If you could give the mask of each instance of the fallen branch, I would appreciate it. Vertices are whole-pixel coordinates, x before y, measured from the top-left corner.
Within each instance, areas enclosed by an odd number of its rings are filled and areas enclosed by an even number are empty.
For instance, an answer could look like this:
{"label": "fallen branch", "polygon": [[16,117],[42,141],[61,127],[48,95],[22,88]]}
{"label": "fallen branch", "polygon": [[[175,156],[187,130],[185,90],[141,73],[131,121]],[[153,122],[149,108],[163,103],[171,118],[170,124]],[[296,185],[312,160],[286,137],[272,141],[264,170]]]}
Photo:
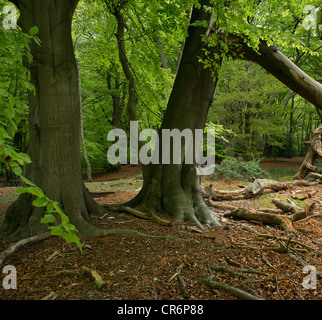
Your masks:
{"label": "fallen branch", "polygon": [[294,204],[294,203],[289,200],[288,199],[288,203],[285,202],[277,199],[273,199],[272,202],[277,208],[281,209],[285,212],[298,213],[296,212],[302,211],[302,209]]}
{"label": "fallen branch", "polygon": [[214,208],[225,211],[229,210],[233,210],[237,208],[234,206],[229,205],[218,202],[213,202],[213,201],[209,199],[205,200],[207,201],[208,205]]}
{"label": "fallen branch", "polygon": [[[311,182],[304,180],[298,180],[291,182],[285,182],[277,181],[269,179],[255,179],[251,184],[246,187],[236,190],[225,190],[213,189],[212,185],[205,187],[204,198],[211,200],[220,201],[239,200],[252,198],[260,194],[263,194],[265,190],[271,190],[275,192],[288,189],[293,186],[314,186],[320,183],[317,181]],[[215,206],[212,203],[211,206]]]}
{"label": "fallen branch", "polygon": [[261,222],[265,224],[268,224],[279,225],[283,230],[288,231],[294,231],[292,224],[292,222],[288,217],[278,214],[268,213],[264,213],[258,212],[254,210],[250,210],[243,207],[240,207],[228,213],[224,214],[224,217],[234,218],[246,220],[252,220]]}
{"label": "fallen branch", "polygon": [[89,276],[94,283],[98,290],[100,290],[103,286],[105,283],[98,273],[94,270],[90,268],[83,266],[83,267],[73,270],[63,270],[58,273],[60,273],[64,274],[79,275],[84,276],[82,275]]}
{"label": "fallen branch", "polygon": [[51,235],[51,232],[47,232],[45,233],[27,238],[21,240],[17,242],[12,244],[4,251],[0,254],[0,266],[7,258],[9,256],[15,252],[16,250],[29,243],[31,243],[43,240],[47,238]]}
{"label": "fallen branch", "polygon": [[218,289],[223,290],[241,299],[246,300],[265,300],[261,298],[253,295],[235,287],[222,283],[211,280],[213,279],[213,276],[210,276],[200,282],[202,283],[209,286],[214,289]]}
{"label": "fallen branch", "polygon": [[212,189],[212,185],[205,188],[206,192],[204,196],[211,199],[218,201],[223,200],[233,200],[246,199],[254,197],[259,194],[262,194],[265,190],[269,189],[275,191],[285,190],[289,188],[290,184],[289,182],[283,182],[267,179],[255,179],[251,184],[246,187],[236,190],[230,191],[224,190]]}
{"label": "fallen branch", "polygon": [[312,178],[318,179],[322,181],[322,175],[317,173],[311,172],[310,175]]}
{"label": "fallen branch", "polygon": [[301,208],[296,206],[292,201],[288,199],[288,203],[275,199],[271,200],[278,208],[283,210],[283,212],[291,212],[292,214],[287,216],[280,214],[262,212],[248,209],[241,207],[224,214],[224,217],[236,218],[246,220],[252,220],[261,222],[265,224],[279,225],[282,230],[289,232],[295,232],[295,231],[292,225],[294,222],[305,218],[309,215],[311,215],[314,207],[313,205],[305,210]]}

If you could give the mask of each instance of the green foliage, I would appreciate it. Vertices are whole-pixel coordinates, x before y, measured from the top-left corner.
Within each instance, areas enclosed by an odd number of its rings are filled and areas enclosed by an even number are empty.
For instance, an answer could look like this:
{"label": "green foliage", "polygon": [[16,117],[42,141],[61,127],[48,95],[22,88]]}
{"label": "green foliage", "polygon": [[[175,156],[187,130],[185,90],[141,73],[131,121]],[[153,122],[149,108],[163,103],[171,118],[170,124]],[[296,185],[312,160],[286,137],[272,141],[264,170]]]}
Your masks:
{"label": "green foliage", "polygon": [[203,152],[207,151],[209,155],[215,155],[217,159],[221,159],[225,157],[223,145],[223,143],[227,143],[229,142],[226,137],[227,136],[233,136],[234,134],[231,130],[224,128],[224,126],[218,123],[214,123],[211,121],[207,121],[206,125],[205,126],[205,132],[215,138],[215,144],[216,145],[212,146],[213,145],[207,146],[206,140],[204,138]]}
{"label": "green foliage", "polygon": [[[240,61],[233,61],[225,60],[220,72],[214,101],[209,113],[209,119],[218,123],[235,134],[225,132],[226,141],[222,141],[223,147],[233,155],[239,155],[256,157],[262,155],[262,142],[265,136],[274,137],[278,137],[283,134],[281,127],[283,123],[277,114],[285,115],[280,105],[279,96],[283,94],[284,86],[273,77],[256,65],[248,62]],[[270,145],[275,143],[279,140],[271,138],[269,141]]]}
{"label": "green foliage", "polygon": [[293,180],[294,175],[296,174],[297,170],[288,168],[286,168],[275,167],[268,170],[268,171],[270,175],[273,180],[284,181],[289,181]]}
{"label": "green foliage", "polygon": [[219,164],[220,165],[216,164],[215,169],[213,176],[216,179],[226,179],[228,180],[232,179],[245,180],[250,181],[253,177],[260,178],[268,178],[270,177],[269,173],[265,171],[260,168],[259,161],[254,160],[248,161],[243,161],[239,159],[229,157],[225,159]]}
{"label": "green foliage", "polygon": [[[128,119],[126,108],[128,100],[128,82],[125,77],[120,63],[116,35],[117,22],[113,14],[113,6],[119,1],[109,2],[107,7],[104,1],[92,1],[92,5],[88,5],[88,1],[80,1],[74,17],[73,28],[74,41],[77,46],[76,54],[80,61],[80,71],[82,83],[82,95],[85,145],[93,170],[108,170],[112,168],[106,160],[106,153],[111,144],[106,141],[106,134],[114,127],[113,118],[114,99],[119,99],[120,104],[123,109],[120,126],[125,131],[129,130]],[[141,129],[151,128],[159,129],[163,115],[174,80],[174,73],[177,66],[179,54],[187,33],[188,19],[188,13],[190,9],[190,1],[185,0],[169,1],[139,1],[127,3],[122,11],[126,24],[125,37],[126,55],[136,82],[138,101],[137,112]],[[161,48],[162,47],[167,63],[168,69],[161,66]]]}

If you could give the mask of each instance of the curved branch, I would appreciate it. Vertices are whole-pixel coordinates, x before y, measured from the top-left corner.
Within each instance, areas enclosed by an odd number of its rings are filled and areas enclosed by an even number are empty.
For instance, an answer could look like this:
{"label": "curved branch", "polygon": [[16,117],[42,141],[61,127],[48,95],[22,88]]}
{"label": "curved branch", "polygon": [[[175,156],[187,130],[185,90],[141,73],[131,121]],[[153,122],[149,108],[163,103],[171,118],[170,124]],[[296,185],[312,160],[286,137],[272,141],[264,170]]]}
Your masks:
{"label": "curved branch", "polygon": [[296,65],[274,46],[268,46],[266,42],[262,41],[259,46],[257,52],[246,44],[241,37],[229,34],[228,39],[230,42],[230,50],[238,55],[240,58],[257,63],[288,87],[318,108],[322,110],[322,85],[307,74]]}

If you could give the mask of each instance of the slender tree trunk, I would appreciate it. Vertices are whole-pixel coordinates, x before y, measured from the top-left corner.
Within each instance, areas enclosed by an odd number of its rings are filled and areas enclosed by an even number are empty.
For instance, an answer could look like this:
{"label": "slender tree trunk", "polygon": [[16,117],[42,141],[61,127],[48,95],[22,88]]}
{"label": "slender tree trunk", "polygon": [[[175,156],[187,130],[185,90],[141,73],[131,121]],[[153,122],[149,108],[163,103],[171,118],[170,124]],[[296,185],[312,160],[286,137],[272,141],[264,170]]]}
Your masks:
{"label": "slender tree trunk", "polygon": [[86,151],[85,140],[84,132],[83,119],[83,108],[81,90],[81,79],[79,67],[79,62],[77,58],[76,61],[78,76],[79,90],[80,106],[80,121],[81,139],[81,143],[84,160],[86,165],[86,169],[88,182],[92,182],[92,171],[90,162]]}
{"label": "slender tree trunk", "polygon": [[[156,210],[163,209],[171,214],[174,219],[180,221],[191,221],[197,224],[219,224],[205,203],[200,188],[200,176],[196,175],[196,166],[184,163],[184,158],[183,156],[181,164],[151,164],[143,171],[144,183],[140,193],[128,204],[141,210],[146,211],[155,212]],[[208,45],[202,41],[201,35],[207,33],[207,28],[202,27],[190,26],[188,32],[189,36],[186,40],[181,62],[164,117],[159,137],[162,139],[162,129],[179,129],[181,133],[186,127],[192,130],[204,128],[209,108],[212,102],[216,83],[209,68],[205,69],[202,63],[198,62],[200,57],[204,57],[204,53],[203,49]],[[198,20],[204,20],[211,21],[211,15],[203,11],[203,6],[208,1],[202,1],[201,9],[194,8],[191,19],[193,23]],[[221,64],[221,60],[216,62]]]}
{"label": "slender tree trunk", "polygon": [[[28,153],[33,162],[27,167],[27,176],[44,191],[47,196],[61,204],[64,211],[79,231],[80,236],[88,235],[95,229],[86,223],[90,213],[102,213],[103,209],[91,198],[82,181],[80,154],[80,105],[78,81],[78,75],[71,35],[71,26],[72,16],[78,2],[77,0],[20,0],[15,2],[20,10],[20,25],[23,31],[27,32],[33,26],[38,26],[41,45],[31,44],[31,51],[35,60],[29,67],[31,74],[31,80],[35,87],[37,94],[29,93],[29,127],[30,141]],[[31,203],[32,199],[31,195],[22,195],[9,208],[0,229],[1,236],[24,237],[34,235],[43,231],[48,227],[39,223],[45,209],[33,207]]]}
{"label": "slender tree trunk", "polygon": [[125,23],[124,18],[121,12],[123,5],[115,7],[114,16],[116,17],[118,25],[116,36],[117,37],[119,52],[119,57],[125,76],[129,82],[129,92],[127,108],[128,113],[130,121],[138,121],[137,112],[137,107],[138,99],[136,87],[136,81],[131,71],[131,67],[126,55],[125,42],[124,37]]}
{"label": "slender tree trunk", "polygon": [[[124,105],[124,96],[126,92],[126,83],[125,81],[122,85],[122,96],[120,92],[116,93],[111,93],[112,97],[113,105],[113,113],[112,124],[117,127],[120,127],[121,123],[121,119]],[[112,77],[110,73],[108,73],[107,76],[107,85],[109,90],[113,90],[112,81]],[[117,71],[115,71],[116,73],[114,89],[119,91],[121,86],[118,76]]]}

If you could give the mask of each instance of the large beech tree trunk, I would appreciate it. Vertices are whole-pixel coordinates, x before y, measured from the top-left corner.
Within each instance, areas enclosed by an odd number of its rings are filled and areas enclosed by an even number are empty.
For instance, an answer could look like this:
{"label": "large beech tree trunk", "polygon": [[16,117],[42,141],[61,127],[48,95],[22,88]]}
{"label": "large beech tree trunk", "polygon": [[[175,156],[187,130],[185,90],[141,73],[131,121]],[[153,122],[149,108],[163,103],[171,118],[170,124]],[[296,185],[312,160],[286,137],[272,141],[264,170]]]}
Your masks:
{"label": "large beech tree trunk", "polygon": [[[200,188],[200,177],[196,173],[196,167],[191,164],[185,164],[183,155],[181,164],[151,164],[143,168],[144,183],[141,192],[128,204],[144,211],[149,211],[153,212],[157,210],[162,209],[170,213],[175,220],[182,221],[191,221],[197,224],[219,224],[204,202]],[[202,27],[190,26],[177,76],[169,100],[159,135],[161,141],[162,129],[179,129],[181,133],[186,127],[192,130],[204,128],[209,108],[212,102],[216,82],[210,69],[205,69],[203,64],[198,61],[200,57],[204,57],[203,49],[207,46],[202,39],[202,35],[206,34],[207,28]],[[191,22],[206,20],[211,22],[211,15],[203,11],[203,5],[200,9],[195,8],[192,13]],[[216,61],[220,64],[222,61]],[[205,4],[204,0],[201,4]]]}
{"label": "large beech tree trunk", "polygon": [[[80,105],[78,81],[78,76],[71,35],[71,28],[72,16],[77,4],[78,0],[18,0],[14,2],[20,10],[20,26],[24,32],[28,32],[31,27],[38,26],[41,45],[31,44],[31,49],[34,59],[33,63],[29,66],[31,73],[31,80],[36,89],[36,94],[29,93],[29,125],[30,141],[28,153],[32,160],[32,164],[28,166],[27,175],[32,181],[44,191],[47,196],[61,204],[65,213],[69,216],[70,220],[77,228],[80,236],[92,233],[94,229],[85,222],[90,213],[102,213],[103,209],[91,198],[83,183],[81,173],[80,146]],[[44,209],[32,207],[32,197],[28,195],[21,195],[18,200],[9,207],[0,229],[0,236],[26,237],[43,232],[46,226],[40,224],[40,220],[43,214]]]}

